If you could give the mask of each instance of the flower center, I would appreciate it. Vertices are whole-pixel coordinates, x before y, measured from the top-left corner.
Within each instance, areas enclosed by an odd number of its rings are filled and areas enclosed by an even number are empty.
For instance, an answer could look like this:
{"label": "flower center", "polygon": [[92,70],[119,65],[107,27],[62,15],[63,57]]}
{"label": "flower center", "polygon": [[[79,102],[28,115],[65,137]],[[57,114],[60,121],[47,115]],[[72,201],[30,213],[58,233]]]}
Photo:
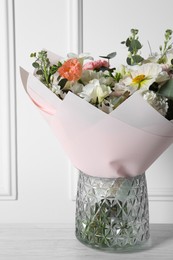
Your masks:
{"label": "flower center", "polygon": [[144,74],[140,74],[142,75],[139,75],[134,78],[133,78],[132,82],[135,83],[139,83],[145,79],[145,75]]}

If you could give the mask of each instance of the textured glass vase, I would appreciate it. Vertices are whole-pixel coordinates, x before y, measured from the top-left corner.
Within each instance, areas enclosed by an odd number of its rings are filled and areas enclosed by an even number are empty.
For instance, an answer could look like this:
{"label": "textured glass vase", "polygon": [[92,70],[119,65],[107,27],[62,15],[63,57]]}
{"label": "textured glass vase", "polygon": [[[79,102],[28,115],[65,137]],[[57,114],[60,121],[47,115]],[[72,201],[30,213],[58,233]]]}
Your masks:
{"label": "textured glass vase", "polygon": [[79,241],[91,247],[104,250],[123,250],[141,245],[149,239],[149,218],[148,199],[147,186],[145,174],[140,175],[136,177],[126,178],[119,178],[113,179],[93,177],[80,172],[78,182],[78,186],[76,202],[76,236]]}

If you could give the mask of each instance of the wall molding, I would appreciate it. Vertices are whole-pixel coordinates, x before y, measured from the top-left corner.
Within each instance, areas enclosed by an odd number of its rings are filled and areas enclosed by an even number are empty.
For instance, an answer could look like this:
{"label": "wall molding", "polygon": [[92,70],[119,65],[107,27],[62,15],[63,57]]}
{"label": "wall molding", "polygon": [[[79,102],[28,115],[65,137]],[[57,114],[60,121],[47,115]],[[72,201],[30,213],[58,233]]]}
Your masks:
{"label": "wall molding", "polygon": [[68,52],[72,52],[78,54],[82,53],[83,51],[83,0],[68,0],[68,19],[69,19],[68,23],[69,27],[68,29],[69,33],[68,32],[69,37],[68,42]]}
{"label": "wall molding", "polygon": [[149,200],[152,201],[173,201],[173,188],[159,187],[157,188],[150,188],[149,191]]}
{"label": "wall molding", "polygon": [[0,28],[1,34],[0,57],[1,57],[0,62],[0,123],[1,127],[0,132],[0,200],[15,200],[17,197],[17,159],[16,136],[16,119],[15,84],[16,83],[15,76],[15,52],[14,17],[14,0],[0,0]]}

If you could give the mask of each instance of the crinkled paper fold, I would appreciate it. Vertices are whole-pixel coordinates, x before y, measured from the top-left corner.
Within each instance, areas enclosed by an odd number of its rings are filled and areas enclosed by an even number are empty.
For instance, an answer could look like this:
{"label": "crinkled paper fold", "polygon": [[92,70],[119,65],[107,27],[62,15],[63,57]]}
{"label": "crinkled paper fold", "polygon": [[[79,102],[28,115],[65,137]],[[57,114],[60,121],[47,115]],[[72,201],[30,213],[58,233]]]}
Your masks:
{"label": "crinkled paper fold", "polygon": [[[124,176],[135,176],[141,174],[146,171],[151,164],[173,143],[173,124],[162,116],[144,100],[140,93],[136,92],[124,102],[119,107],[108,115],[69,91],[64,100],[61,100],[44,85],[33,75],[21,68],[20,71],[23,84],[26,91],[33,102],[37,106],[55,134],[74,166],[85,173],[93,176],[110,178]],[[56,56],[52,56],[56,61]]]}

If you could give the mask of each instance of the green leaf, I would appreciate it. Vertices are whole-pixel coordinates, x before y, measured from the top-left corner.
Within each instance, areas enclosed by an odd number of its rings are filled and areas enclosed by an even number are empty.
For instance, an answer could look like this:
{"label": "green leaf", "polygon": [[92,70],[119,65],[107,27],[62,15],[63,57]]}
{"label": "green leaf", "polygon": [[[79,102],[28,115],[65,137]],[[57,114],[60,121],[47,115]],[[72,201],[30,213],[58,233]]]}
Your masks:
{"label": "green leaf", "polygon": [[128,56],[126,60],[128,65],[132,65],[131,57],[130,59]]}
{"label": "green leaf", "polygon": [[131,40],[128,38],[126,41],[126,45],[128,48],[131,44]]}
{"label": "green leaf", "polygon": [[108,57],[106,56],[98,56],[102,58],[108,59]]}
{"label": "green leaf", "polygon": [[57,64],[57,69],[61,67],[62,65],[62,64],[59,60]]}
{"label": "green leaf", "polygon": [[173,60],[172,58],[171,63],[173,66]]}
{"label": "green leaf", "polygon": [[110,59],[114,58],[115,57],[117,53],[115,52],[113,52],[109,54],[106,56]]}
{"label": "green leaf", "polygon": [[64,78],[62,78],[59,82],[58,84],[61,86],[61,90],[63,88],[68,80]]}
{"label": "green leaf", "polygon": [[38,75],[43,75],[43,71],[41,70],[37,70],[36,73]]}
{"label": "green leaf", "polygon": [[134,55],[132,56],[134,63],[136,63],[137,64],[143,61],[143,58],[139,55]]}
{"label": "green leaf", "polygon": [[173,79],[171,79],[168,81],[159,89],[158,94],[162,96],[166,97],[171,100],[173,100]]}
{"label": "green leaf", "polygon": [[52,75],[56,73],[58,69],[58,66],[56,65],[54,65],[50,67],[50,75]]}
{"label": "green leaf", "polygon": [[39,63],[35,62],[33,62],[32,65],[34,68],[39,68]]}
{"label": "green leaf", "polygon": [[141,44],[138,40],[132,39],[130,46],[134,49],[138,50],[142,48],[142,45]]}
{"label": "green leaf", "polygon": [[116,73],[115,78],[118,83],[122,77],[121,73],[117,72]]}
{"label": "green leaf", "polygon": [[31,52],[30,57],[36,57],[36,53],[32,53]]}
{"label": "green leaf", "polygon": [[113,52],[111,53],[106,56],[99,56],[99,57],[107,59],[111,59],[115,57],[117,53],[115,52]]}

